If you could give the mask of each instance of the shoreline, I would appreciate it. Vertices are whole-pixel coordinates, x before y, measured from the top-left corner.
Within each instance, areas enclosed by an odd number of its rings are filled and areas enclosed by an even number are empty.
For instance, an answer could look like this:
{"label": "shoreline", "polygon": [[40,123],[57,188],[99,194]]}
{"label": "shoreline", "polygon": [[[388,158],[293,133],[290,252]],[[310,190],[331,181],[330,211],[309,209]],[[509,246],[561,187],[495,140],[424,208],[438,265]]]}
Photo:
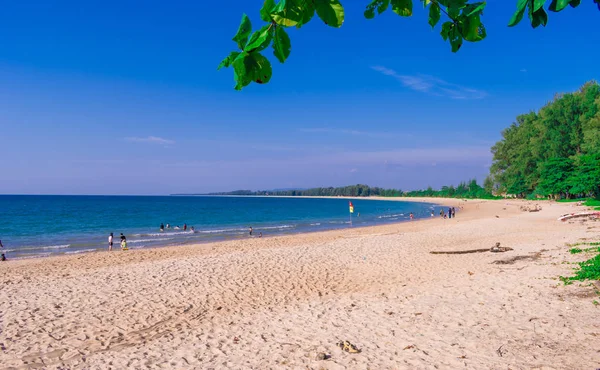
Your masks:
{"label": "shoreline", "polygon": [[[5,252],[8,260],[5,262],[33,259],[45,259],[50,257],[79,255],[84,254],[107,252],[106,246],[98,247],[92,246],[88,246],[84,249],[65,252],[48,252],[49,247],[43,246],[38,247],[30,247],[26,250],[39,250],[39,253],[33,254],[24,254],[17,248],[5,248]],[[337,199],[358,200],[381,201],[394,201],[420,203],[429,203],[433,204],[437,207],[443,207],[452,204],[459,206],[462,202],[453,202],[453,200],[460,201],[459,199],[449,198],[432,198],[422,197],[418,198],[396,197],[329,197],[325,196],[321,197],[301,196],[282,196],[278,198],[296,198]],[[257,235],[251,238],[239,236],[235,237],[225,235],[221,238],[216,235],[215,240],[179,242],[174,242],[171,244],[158,244],[140,247],[132,246],[128,247],[130,252],[142,250],[147,250],[159,248],[167,248],[183,246],[192,246],[219,243],[257,238]],[[329,226],[331,227],[320,230],[296,230],[286,233],[278,233],[262,236],[265,238],[288,236],[292,237],[300,234],[347,230],[350,226],[342,227]],[[390,222],[372,223],[367,225],[353,226],[350,228],[364,228],[388,225],[400,224],[404,222],[411,222],[409,219]],[[120,248],[116,242],[113,252],[118,252]],[[251,196],[258,198],[273,198],[273,196]],[[429,219],[429,217],[424,217],[413,220],[418,221]],[[227,197],[246,197],[244,196],[224,196]],[[258,227],[255,232],[263,231]],[[132,240],[128,243],[136,243],[136,240]],[[61,244],[59,250],[66,247]],[[169,237],[168,232],[163,235]],[[238,227],[233,224],[229,227]],[[434,218],[439,218],[437,214]],[[239,226],[241,231],[243,226]],[[202,231],[198,233],[204,235]],[[442,200],[436,202],[433,200]]]}

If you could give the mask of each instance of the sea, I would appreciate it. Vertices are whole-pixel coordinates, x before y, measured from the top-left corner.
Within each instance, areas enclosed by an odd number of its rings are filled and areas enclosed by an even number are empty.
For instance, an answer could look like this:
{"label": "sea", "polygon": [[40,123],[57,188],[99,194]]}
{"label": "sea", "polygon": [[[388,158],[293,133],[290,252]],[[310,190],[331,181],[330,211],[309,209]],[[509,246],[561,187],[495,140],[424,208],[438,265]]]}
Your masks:
{"label": "sea", "polygon": [[[263,237],[366,226],[407,221],[411,212],[416,218],[430,218],[432,209],[438,215],[440,207],[434,204],[402,201],[388,201],[353,199],[354,213],[349,213],[349,200],[342,198],[307,198],[208,196],[68,196],[0,195],[0,239],[5,247],[3,251],[8,259],[34,258],[60,254],[77,254],[107,249],[109,232],[115,234],[113,249],[119,249],[119,236],[122,232],[127,238],[129,249],[136,249],[257,237],[262,233]],[[171,227],[160,232],[160,223]],[[254,233],[248,234],[251,226]],[[182,229],[187,223],[187,231]]]}

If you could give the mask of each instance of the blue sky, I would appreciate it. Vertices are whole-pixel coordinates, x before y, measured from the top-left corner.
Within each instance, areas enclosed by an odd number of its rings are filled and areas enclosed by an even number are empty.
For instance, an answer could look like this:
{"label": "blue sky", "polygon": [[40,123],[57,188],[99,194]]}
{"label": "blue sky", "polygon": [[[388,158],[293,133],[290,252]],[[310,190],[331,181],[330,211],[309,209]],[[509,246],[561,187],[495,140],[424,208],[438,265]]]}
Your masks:
{"label": "blue sky", "polygon": [[235,46],[231,39],[244,12],[258,25],[261,0],[205,1],[137,2],[27,1],[3,2],[0,11],[0,152],[2,176],[0,194],[156,194],[292,187],[335,186],[358,183],[407,189],[454,184],[472,177],[483,180],[491,162],[490,147],[517,115],[542,106],[558,92],[573,91],[588,80],[598,78],[600,36],[597,7],[589,0],[576,9],[567,8],[559,14],[551,13],[548,27],[534,30],[525,22],[514,28],[506,27],[517,1],[491,1],[483,17],[489,36],[482,43],[467,43],[454,55],[439,35],[439,27],[432,31],[417,1],[413,18],[401,18],[390,12],[368,21],[362,15],[366,1],[345,0],[346,20],[341,30],[326,27],[316,18],[300,30],[291,29],[292,54],[283,66],[268,53],[275,73],[269,85],[252,85],[241,92],[235,91],[231,69],[216,71],[216,66]]}

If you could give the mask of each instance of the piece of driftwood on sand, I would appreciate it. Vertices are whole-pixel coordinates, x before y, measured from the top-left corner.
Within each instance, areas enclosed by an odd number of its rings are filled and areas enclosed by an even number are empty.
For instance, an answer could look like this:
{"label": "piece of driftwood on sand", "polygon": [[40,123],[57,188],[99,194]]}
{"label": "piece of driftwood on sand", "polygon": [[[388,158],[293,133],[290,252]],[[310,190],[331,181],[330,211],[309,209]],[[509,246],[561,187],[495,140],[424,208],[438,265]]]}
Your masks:
{"label": "piece of driftwood on sand", "polygon": [[585,211],[583,212],[573,213],[562,215],[557,219],[560,221],[564,221],[572,218],[585,217],[591,216],[600,217],[600,212],[596,211]]}
{"label": "piece of driftwood on sand", "polygon": [[500,252],[504,252],[513,250],[512,248],[508,247],[500,247],[500,243],[498,242],[495,246],[490,248],[474,249],[469,250],[453,251],[430,251],[431,254],[464,254],[473,253],[492,252],[496,253]]}

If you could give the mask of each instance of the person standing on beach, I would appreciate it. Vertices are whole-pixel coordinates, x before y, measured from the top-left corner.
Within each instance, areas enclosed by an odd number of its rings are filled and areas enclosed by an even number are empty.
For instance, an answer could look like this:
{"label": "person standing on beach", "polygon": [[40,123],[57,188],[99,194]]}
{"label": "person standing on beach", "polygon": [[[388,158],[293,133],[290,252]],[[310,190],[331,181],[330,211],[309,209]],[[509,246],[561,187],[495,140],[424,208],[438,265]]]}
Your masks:
{"label": "person standing on beach", "polygon": [[452,217],[455,218],[455,207],[452,207]]}
{"label": "person standing on beach", "polygon": [[452,210],[450,207],[448,210],[448,218],[452,218]]}
{"label": "person standing on beach", "polygon": [[108,250],[111,251],[112,251],[113,243],[113,233],[111,232],[108,238]]}
{"label": "person standing on beach", "polygon": [[121,249],[123,250],[127,250],[127,244],[126,237],[125,237],[122,232],[120,235],[121,245]]}
{"label": "person standing on beach", "polygon": [[[0,260],[2,261],[6,261],[6,258],[5,253],[1,253],[1,257]],[[4,247],[0,239],[0,249],[4,249]]]}
{"label": "person standing on beach", "polygon": [[249,227],[249,235],[252,236],[253,230],[253,228],[251,227]]}

